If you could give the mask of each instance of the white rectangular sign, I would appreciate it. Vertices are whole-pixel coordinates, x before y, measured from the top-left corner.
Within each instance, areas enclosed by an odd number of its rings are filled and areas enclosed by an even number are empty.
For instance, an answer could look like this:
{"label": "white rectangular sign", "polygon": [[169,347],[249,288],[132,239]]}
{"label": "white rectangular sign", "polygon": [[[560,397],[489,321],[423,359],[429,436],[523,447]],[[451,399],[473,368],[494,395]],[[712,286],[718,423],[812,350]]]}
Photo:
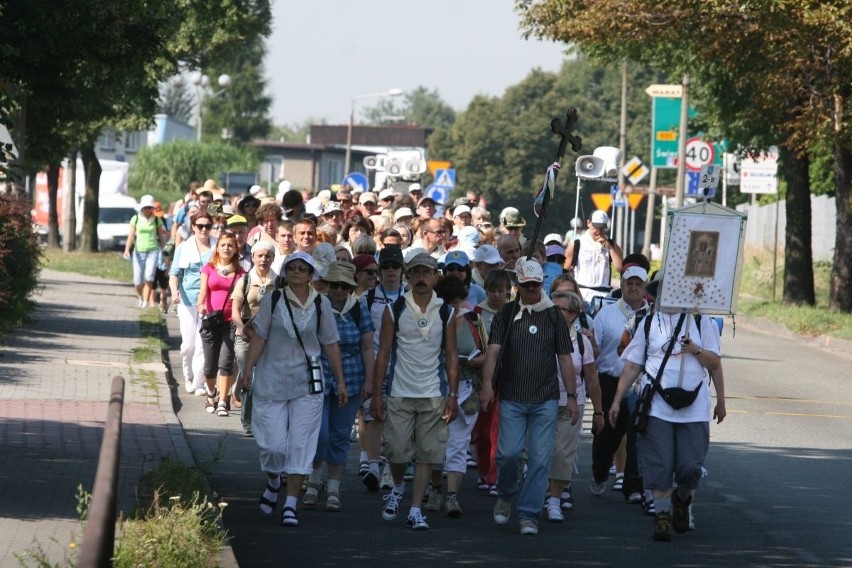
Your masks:
{"label": "white rectangular sign", "polygon": [[741,160],[740,167],[740,191],[744,193],[773,194],[777,192],[777,171],[778,147],[772,146],[767,153],[751,158],[745,157]]}

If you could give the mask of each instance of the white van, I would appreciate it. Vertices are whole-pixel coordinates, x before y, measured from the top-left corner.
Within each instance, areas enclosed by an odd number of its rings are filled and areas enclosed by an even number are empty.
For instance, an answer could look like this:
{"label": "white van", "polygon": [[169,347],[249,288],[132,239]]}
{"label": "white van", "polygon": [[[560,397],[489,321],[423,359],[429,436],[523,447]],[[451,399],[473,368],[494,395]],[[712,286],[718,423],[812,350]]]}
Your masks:
{"label": "white van", "polygon": [[138,214],[139,207],[136,199],[125,195],[116,194],[101,196],[99,200],[99,216],[97,228],[99,247],[101,251],[124,249],[129,235],[129,224],[132,217]]}

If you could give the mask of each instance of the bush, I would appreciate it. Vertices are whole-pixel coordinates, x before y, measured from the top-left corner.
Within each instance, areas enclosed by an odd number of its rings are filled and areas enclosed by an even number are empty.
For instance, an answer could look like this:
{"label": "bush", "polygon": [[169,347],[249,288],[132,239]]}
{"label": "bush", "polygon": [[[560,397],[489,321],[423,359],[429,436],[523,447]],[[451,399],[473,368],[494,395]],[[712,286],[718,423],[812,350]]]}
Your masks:
{"label": "bush", "polygon": [[30,298],[38,283],[38,276],[41,264],[41,253],[36,234],[32,229],[31,209],[26,199],[12,194],[1,194],[0,199],[0,311],[4,316],[0,321],[0,331],[7,331],[19,325],[33,308],[34,304]]}

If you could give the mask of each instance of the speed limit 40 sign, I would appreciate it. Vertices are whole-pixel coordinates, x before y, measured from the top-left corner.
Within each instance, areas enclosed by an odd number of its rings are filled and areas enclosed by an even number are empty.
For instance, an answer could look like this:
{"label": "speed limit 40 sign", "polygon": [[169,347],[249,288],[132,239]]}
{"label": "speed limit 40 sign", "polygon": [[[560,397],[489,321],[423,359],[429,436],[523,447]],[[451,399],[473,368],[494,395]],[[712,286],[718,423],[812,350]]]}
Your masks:
{"label": "speed limit 40 sign", "polygon": [[685,165],[688,170],[697,172],[701,171],[702,166],[715,163],[715,150],[713,144],[696,137],[687,140],[686,146]]}

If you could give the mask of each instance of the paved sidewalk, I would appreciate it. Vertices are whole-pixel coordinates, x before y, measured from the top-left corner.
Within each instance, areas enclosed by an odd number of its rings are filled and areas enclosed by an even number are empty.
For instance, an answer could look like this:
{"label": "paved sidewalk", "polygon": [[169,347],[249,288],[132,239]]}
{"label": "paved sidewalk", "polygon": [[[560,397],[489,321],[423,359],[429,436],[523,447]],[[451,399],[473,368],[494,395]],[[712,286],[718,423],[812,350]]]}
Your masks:
{"label": "paved sidewalk", "polygon": [[[136,480],[162,457],[170,454],[190,464],[193,459],[174,413],[163,364],[131,364],[131,351],[140,345],[139,309],[135,308],[135,295],[129,285],[86,276],[43,270],[36,298],[38,305],[31,321],[13,335],[0,337],[0,472],[0,568],[19,566],[16,555],[40,547],[53,564],[61,560],[72,542],[80,543],[82,532],[75,497],[78,485],[92,491],[112,377],[122,375],[126,380],[122,435],[118,503],[120,510],[129,513],[135,505]],[[142,379],[142,370],[155,372],[156,384]]]}

